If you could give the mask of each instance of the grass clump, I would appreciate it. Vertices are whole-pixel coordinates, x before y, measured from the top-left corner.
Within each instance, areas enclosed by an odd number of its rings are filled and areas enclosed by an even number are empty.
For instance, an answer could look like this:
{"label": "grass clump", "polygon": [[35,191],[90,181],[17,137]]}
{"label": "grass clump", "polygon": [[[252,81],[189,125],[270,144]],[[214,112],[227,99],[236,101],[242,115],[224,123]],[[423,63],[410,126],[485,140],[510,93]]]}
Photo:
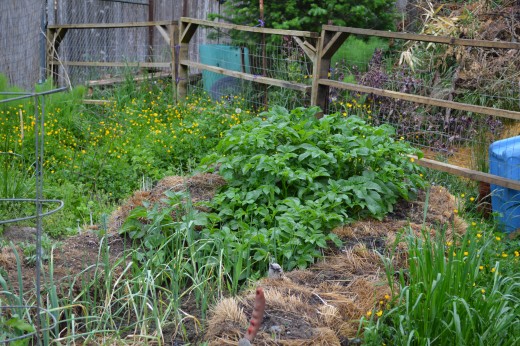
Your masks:
{"label": "grass clump", "polygon": [[502,242],[503,238],[473,221],[464,236],[449,238],[444,230],[438,230],[434,237],[424,229],[420,236],[410,231],[404,235],[408,250],[407,268],[400,269],[397,281],[394,275],[395,271],[390,260],[386,260],[388,282],[394,293],[393,302],[387,306],[387,310],[374,314],[365,327],[364,336],[367,345],[380,345],[384,343],[390,345],[446,345],[450,344],[463,345],[517,345],[520,341],[520,276],[514,268],[518,265],[519,252],[511,249],[511,243]]}

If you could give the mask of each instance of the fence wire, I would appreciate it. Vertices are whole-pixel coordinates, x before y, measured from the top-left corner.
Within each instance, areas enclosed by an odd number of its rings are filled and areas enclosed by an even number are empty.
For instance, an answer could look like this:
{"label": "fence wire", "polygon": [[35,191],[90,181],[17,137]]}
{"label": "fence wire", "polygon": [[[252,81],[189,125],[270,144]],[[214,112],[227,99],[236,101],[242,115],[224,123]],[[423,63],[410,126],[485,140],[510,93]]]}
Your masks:
{"label": "fence wire", "polygon": [[[520,112],[520,52],[516,50],[456,46],[387,39],[352,34],[332,59],[329,78],[345,82],[445,100]],[[395,127],[400,138],[409,141],[423,150],[427,157],[489,173],[489,146],[497,141],[520,135],[520,121],[441,107],[429,106],[407,101],[331,88],[329,96],[330,106],[329,112],[340,112],[361,115],[375,125],[386,123]],[[472,37],[465,37],[464,23],[458,20],[461,6],[446,5],[445,2],[411,1],[403,15],[401,29],[423,33],[487,40],[519,41],[520,25],[514,21],[515,13],[520,13],[520,8],[498,15],[496,6],[480,7],[475,3],[471,15],[494,18],[494,21],[481,21],[480,26],[472,27]],[[519,165],[500,165],[500,175],[509,178],[519,177],[520,173]],[[506,156],[516,156],[520,151],[520,142],[512,138]]]}
{"label": "fence wire", "polygon": [[[65,85],[69,80],[72,85],[78,85],[90,80],[96,80],[135,74],[142,70],[138,64],[153,63],[171,63],[172,57],[170,46],[153,26],[148,27],[104,28],[95,27],[84,29],[68,29],[59,47],[57,53],[60,64],[58,75],[53,77],[58,80],[60,85]],[[82,1],[75,0],[71,1],[59,1],[50,24],[85,24],[146,22],[149,18],[149,9],[147,3],[130,1],[104,1],[96,0]],[[167,67],[160,69],[156,68],[147,70],[154,72],[171,72],[171,68]],[[107,63],[113,63],[108,67],[102,65]]]}
{"label": "fence wire", "polygon": [[[5,300],[0,299],[0,317],[4,318],[4,313],[10,314],[12,309],[17,308],[20,312],[18,318],[31,321],[35,328],[34,333],[26,333],[22,336],[1,338],[0,343],[18,342],[18,340],[35,336],[38,346],[41,341],[41,333],[49,329],[49,323],[56,325],[56,319],[43,308],[41,299],[42,285],[42,218],[59,210],[63,207],[63,201],[44,199],[43,192],[44,165],[45,109],[45,99],[46,95],[64,91],[66,88],[30,93],[0,91],[0,119],[4,127],[0,129],[3,145],[0,149],[0,161],[2,168],[2,172],[0,180],[0,212],[0,225],[28,220],[35,220],[36,235],[35,282],[35,305],[21,306],[12,306],[19,302],[23,302],[25,298],[7,295]],[[22,143],[26,133],[34,137],[34,151],[23,148]],[[34,194],[35,198],[17,198],[19,193],[24,194]],[[19,169],[28,171],[28,176],[19,176]],[[24,208],[9,208],[11,204],[29,206]],[[28,185],[32,177],[34,182],[34,189]],[[17,212],[18,217],[13,217],[2,218]],[[55,209],[43,207],[53,203]],[[19,120],[19,127],[11,125]],[[29,213],[29,216],[21,216],[22,212]],[[13,251],[18,251],[17,247],[13,246]],[[19,272],[19,281],[23,273]],[[35,310],[34,316],[29,311]],[[20,157],[19,161],[12,159]],[[49,316],[54,320],[49,322]],[[3,305],[4,301],[10,304]],[[20,286],[20,292],[24,291]]]}
{"label": "fence wire", "polygon": [[[291,36],[240,32],[236,30],[220,30],[201,26],[197,29],[198,34],[213,39],[207,43],[201,44],[196,41],[190,43],[189,49],[190,55],[190,61],[249,74],[255,77],[264,77],[311,86],[313,63]],[[310,105],[310,88],[308,93],[254,81],[245,81],[232,76],[222,75],[208,71],[200,71],[195,68],[190,68],[190,93],[207,93],[215,100],[232,98],[238,95],[247,99],[253,108],[262,109],[270,105],[279,105],[289,108]]]}

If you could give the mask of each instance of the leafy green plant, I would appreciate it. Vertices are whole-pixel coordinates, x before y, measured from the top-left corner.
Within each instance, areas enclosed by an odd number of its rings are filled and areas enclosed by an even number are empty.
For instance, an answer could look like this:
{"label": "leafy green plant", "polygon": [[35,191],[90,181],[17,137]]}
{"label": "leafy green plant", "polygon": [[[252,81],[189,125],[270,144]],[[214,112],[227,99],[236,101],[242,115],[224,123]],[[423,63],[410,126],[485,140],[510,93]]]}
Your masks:
{"label": "leafy green plant", "polygon": [[215,211],[214,218],[222,227],[238,233],[241,240],[251,252],[251,257],[256,261],[264,261],[272,257],[290,269],[296,267],[303,268],[320,256],[320,249],[327,247],[327,241],[340,242],[329,230],[339,223],[366,217],[381,218],[393,208],[393,204],[400,198],[412,199],[417,189],[423,187],[422,170],[406,154],[422,155],[404,142],[393,139],[394,131],[390,126],[371,127],[358,117],[345,118],[338,114],[316,119],[317,108],[299,108],[289,111],[278,106],[256,118],[231,129],[216,148],[216,153],[205,158],[202,163],[208,167],[219,165],[221,174],[229,183],[214,199],[211,205]]}
{"label": "leafy green plant", "polygon": [[[220,271],[221,266],[219,256],[226,244],[216,242],[204,232],[196,230],[207,224],[207,215],[192,207],[188,193],[182,192],[177,193],[166,192],[165,204],[160,209],[158,205],[144,205],[133,210],[122,227],[120,233],[127,236],[135,242],[136,249],[131,256],[136,267],[145,267],[154,273],[154,281],[156,285],[165,285],[171,288],[174,299],[179,299],[183,289],[193,286],[196,301],[202,308],[203,315],[211,299],[213,287],[222,287],[222,283],[214,284],[223,277],[214,275]],[[226,266],[228,271],[233,271],[233,266],[228,262]]]}
{"label": "leafy green plant", "polygon": [[24,346],[29,345],[30,339],[28,338],[23,338],[17,339],[18,338],[23,336],[28,333],[31,333],[35,331],[34,325],[28,323],[25,319],[15,314],[9,317],[7,317],[0,313],[0,342],[6,340],[15,339],[15,340],[9,342],[9,345],[16,346]]}
{"label": "leafy green plant", "polygon": [[[34,242],[23,242],[19,244],[20,247],[24,256],[25,263],[32,265],[36,264],[36,253],[37,249],[35,240]],[[42,262],[46,262],[50,257],[50,253],[53,248],[57,244],[46,234],[42,234],[41,239],[41,258]]]}
{"label": "leafy green plant", "polygon": [[0,288],[2,289],[0,299],[0,305],[2,308],[0,311],[0,342],[11,339],[15,339],[8,344],[12,345],[21,346],[29,345],[30,339],[22,337],[35,331],[29,311],[26,307],[30,305],[24,298],[24,290],[22,276],[22,267],[20,257],[14,244],[10,242],[9,246],[12,250],[16,261],[17,277],[18,290],[16,291],[9,281],[5,279],[8,277],[4,270],[0,270]]}

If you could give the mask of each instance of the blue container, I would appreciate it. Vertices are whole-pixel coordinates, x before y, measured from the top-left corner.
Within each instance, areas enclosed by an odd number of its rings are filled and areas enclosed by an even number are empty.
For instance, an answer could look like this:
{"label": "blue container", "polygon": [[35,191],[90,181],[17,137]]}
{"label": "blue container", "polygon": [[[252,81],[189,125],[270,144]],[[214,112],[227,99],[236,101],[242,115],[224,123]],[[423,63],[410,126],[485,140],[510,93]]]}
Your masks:
{"label": "blue container", "polygon": [[[489,148],[489,153],[490,173],[505,178],[516,180],[520,180],[520,136],[518,136],[492,143]],[[520,191],[491,184],[491,193],[492,207],[493,211],[499,213],[499,223],[503,225],[505,232],[510,233],[520,228]]]}

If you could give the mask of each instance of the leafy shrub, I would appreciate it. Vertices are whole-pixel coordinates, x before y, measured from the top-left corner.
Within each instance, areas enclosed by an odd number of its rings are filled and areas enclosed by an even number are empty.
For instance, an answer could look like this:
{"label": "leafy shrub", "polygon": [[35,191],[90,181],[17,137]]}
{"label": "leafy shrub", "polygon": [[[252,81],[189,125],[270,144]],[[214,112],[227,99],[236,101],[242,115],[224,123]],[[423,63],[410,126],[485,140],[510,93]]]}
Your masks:
{"label": "leafy shrub", "polygon": [[329,239],[339,245],[339,240],[327,231],[340,223],[359,218],[372,217],[379,219],[392,210],[394,203],[400,198],[413,199],[417,189],[424,187],[420,168],[406,154],[421,154],[404,142],[394,140],[395,130],[389,126],[371,127],[358,117],[345,118],[338,114],[326,116],[320,119],[315,118],[318,108],[299,108],[289,111],[278,106],[256,118],[236,126],[228,132],[216,148],[216,153],[202,160],[206,167],[220,165],[220,174],[230,183],[213,199],[212,206],[216,213],[212,216],[224,230],[238,232],[238,238],[246,243],[256,261],[273,257],[288,268],[305,267],[321,254],[319,248],[325,248]]}
{"label": "leafy shrub", "polygon": [[[264,13],[265,25],[271,28],[313,31],[317,32],[321,30],[321,25],[326,24],[330,21],[335,25],[379,29],[390,29],[394,26],[393,22],[395,18],[395,1],[389,0],[367,1],[341,0],[328,1],[290,0],[281,2],[269,1],[264,2]],[[259,11],[259,1],[227,0],[224,4],[223,17],[236,24],[249,25],[258,25],[260,16]]]}

